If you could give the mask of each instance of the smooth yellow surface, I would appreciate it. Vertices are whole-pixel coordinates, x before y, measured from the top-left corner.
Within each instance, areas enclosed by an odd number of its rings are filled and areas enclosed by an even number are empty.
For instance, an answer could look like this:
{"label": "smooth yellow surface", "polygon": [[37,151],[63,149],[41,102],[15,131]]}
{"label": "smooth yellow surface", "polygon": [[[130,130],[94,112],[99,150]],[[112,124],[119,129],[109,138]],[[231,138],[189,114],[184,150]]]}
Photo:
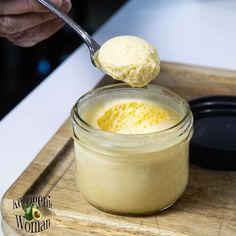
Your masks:
{"label": "smooth yellow surface", "polygon": [[158,75],[160,70],[160,60],[156,50],[148,42],[141,38],[134,36],[120,36],[111,39],[105,42],[95,56],[95,62],[98,67],[99,68],[114,79],[126,82],[128,84],[133,87],[142,87],[146,85]]}
{"label": "smooth yellow surface", "polygon": [[[151,154],[145,154],[133,151],[133,154],[123,154],[119,156],[107,155],[82,146],[75,142],[76,164],[76,180],[79,189],[87,200],[95,206],[108,211],[114,212],[134,214],[144,214],[163,209],[173,204],[181,195],[185,189],[188,181],[188,152],[189,142],[185,141],[168,149]],[[146,161],[141,158],[145,157]]]}

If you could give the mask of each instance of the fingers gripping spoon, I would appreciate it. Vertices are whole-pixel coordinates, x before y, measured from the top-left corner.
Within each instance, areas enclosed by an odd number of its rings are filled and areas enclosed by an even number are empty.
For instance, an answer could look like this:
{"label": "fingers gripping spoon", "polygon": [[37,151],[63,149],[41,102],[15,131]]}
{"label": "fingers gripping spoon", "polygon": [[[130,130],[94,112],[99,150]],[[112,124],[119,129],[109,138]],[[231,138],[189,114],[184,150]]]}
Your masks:
{"label": "fingers gripping spoon", "polygon": [[90,55],[92,63],[96,66],[94,59],[94,57],[96,53],[100,48],[101,47],[90,35],[73,20],[66,14],[60,10],[59,9],[56,5],[49,0],[38,0],[38,2],[45,6],[47,8],[56,15],[65,23],[71,27],[82,39],[86,44],[90,52]]}

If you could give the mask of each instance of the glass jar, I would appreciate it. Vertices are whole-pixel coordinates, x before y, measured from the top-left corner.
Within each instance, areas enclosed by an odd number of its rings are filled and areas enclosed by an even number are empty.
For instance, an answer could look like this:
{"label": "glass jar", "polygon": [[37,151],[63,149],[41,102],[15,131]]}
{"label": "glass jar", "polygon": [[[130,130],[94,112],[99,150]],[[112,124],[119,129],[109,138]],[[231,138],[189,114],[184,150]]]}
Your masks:
{"label": "glass jar", "polygon": [[[189,165],[188,157],[189,153],[189,141],[192,136],[193,126],[193,118],[188,103],[178,95],[165,88],[154,85],[149,85],[143,88],[133,88],[123,84],[117,84],[95,89],[80,98],[73,108],[71,114],[74,140],[76,161],[76,181],[79,189],[85,198],[89,203],[102,210],[113,213],[121,214],[142,215],[151,213],[168,208],[181,196],[185,189],[188,181]],[[180,117],[180,122],[164,130],[152,133],[144,134],[120,134],[103,131],[88,124],[83,118],[85,113],[94,109],[98,109],[101,104],[108,100],[123,98],[125,97],[147,99],[154,101],[173,109]]]}

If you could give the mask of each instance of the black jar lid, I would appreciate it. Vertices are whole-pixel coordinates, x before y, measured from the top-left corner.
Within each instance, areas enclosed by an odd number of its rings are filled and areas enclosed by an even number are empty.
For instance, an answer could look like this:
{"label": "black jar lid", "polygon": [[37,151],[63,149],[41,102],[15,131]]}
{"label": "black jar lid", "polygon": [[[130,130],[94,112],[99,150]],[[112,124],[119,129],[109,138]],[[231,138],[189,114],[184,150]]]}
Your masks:
{"label": "black jar lid", "polygon": [[207,168],[219,170],[236,170],[236,96],[212,96],[208,97],[205,97],[190,101],[190,105],[194,118],[194,133],[190,143],[190,162]]}

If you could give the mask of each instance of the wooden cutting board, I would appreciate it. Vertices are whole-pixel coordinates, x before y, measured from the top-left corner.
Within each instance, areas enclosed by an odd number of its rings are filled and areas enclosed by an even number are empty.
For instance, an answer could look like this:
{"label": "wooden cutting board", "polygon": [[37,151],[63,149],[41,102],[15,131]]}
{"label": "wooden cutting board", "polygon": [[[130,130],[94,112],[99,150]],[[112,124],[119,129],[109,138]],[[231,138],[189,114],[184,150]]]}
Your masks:
{"label": "wooden cutting board", "polygon": [[[132,217],[112,215],[98,210],[86,202],[77,188],[75,183],[74,170],[74,157],[73,142],[71,137],[70,122],[66,121],[56,134],[42,150],[23,173],[7,191],[2,201],[3,228],[6,235],[29,235],[23,230],[18,230],[16,222],[16,212],[23,215],[23,209],[13,209],[13,200],[16,200],[25,195],[49,195],[53,206],[49,215],[51,222],[50,228],[40,233],[40,235],[72,235],[175,235],[194,235],[198,236],[231,235],[236,235],[236,172],[216,171],[206,169],[191,165],[190,172],[189,183],[186,190],[178,202],[170,208],[155,215],[143,217]],[[161,74],[155,82],[156,84],[167,87],[188,99],[209,95],[220,95],[227,94],[236,95],[236,72],[177,64],[167,63],[162,63],[161,68]],[[110,79],[105,78],[102,83],[112,83]]]}

